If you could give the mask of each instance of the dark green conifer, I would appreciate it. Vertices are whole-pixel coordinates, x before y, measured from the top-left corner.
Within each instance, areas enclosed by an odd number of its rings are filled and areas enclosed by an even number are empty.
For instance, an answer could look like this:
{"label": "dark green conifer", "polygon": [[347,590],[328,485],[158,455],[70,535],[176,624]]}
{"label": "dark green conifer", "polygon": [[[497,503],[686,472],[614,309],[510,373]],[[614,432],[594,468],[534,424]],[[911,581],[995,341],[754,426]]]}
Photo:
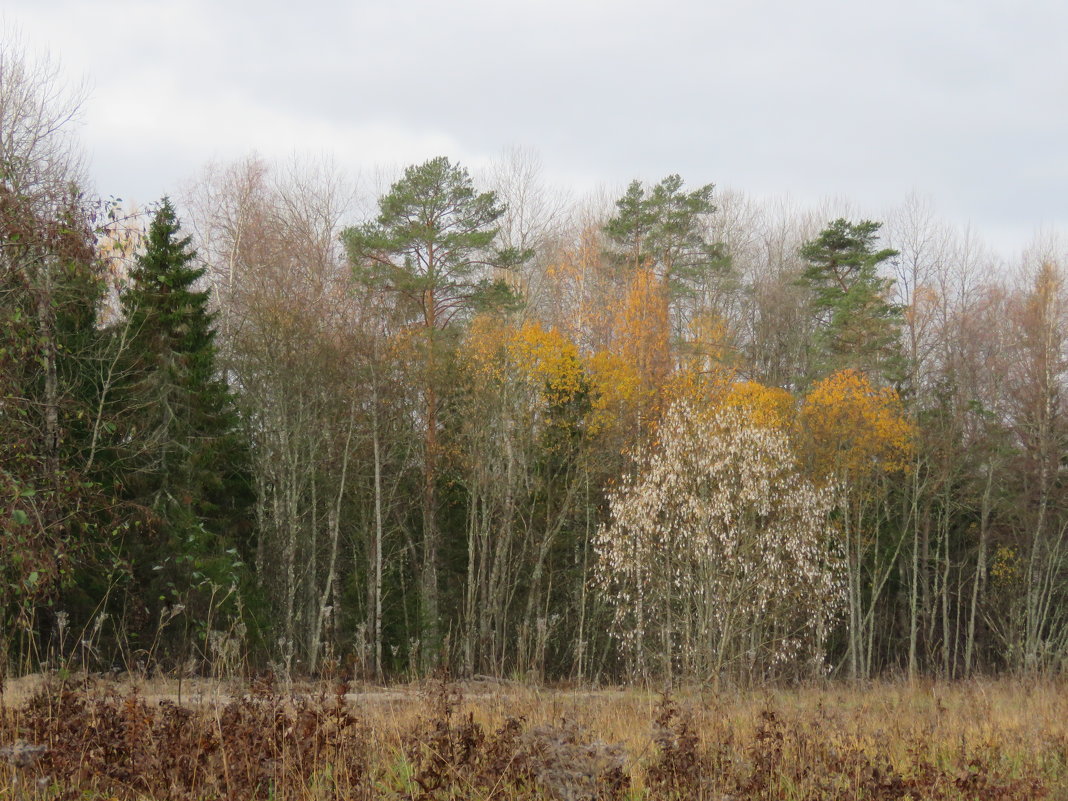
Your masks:
{"label": "dark green conifer", "polygon": [[816,323],[813,366],[817,377],[845,368],[862,369],[874,378],[893,383],[900,382],[903,364],[899,343],[903,310],[890,299],[893,281],[879,275],[879,266],[898,254],[892,249],[875,249],[881,223],[866,220],[855,224],[841,218],[834,221],[814,239],[801,246],[800,255],[807,264],[800,281],[812,292],[811,306]]}
{"label": "dark green conifer", "polygon": [[189,237],[182,237],[174,208],[165,198],[149,228],[145,252],[140,257],[121,298],[129,344],[123,378],[116,402],[123,418],[116,449],[116,475],[126,500],[143,506],[155,536],[133,546],[131,554],[138,575],[148,570],[172,583],[171,590],[181,594],[181,583],[209,578],[223,585],[234,576],[225,574],[235,563],[233,547],[249,548],[252,504],[248,454],[232,395],[216,364],[217,350],[208,290],[196,288],[205,271],[195,266]]}

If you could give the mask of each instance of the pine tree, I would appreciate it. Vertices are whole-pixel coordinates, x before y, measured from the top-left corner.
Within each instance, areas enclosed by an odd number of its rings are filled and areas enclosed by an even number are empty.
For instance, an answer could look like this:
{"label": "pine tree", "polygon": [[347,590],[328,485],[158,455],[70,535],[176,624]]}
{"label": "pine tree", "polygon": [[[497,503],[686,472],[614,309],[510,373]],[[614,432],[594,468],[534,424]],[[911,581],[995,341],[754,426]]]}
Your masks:
{"label": "pine tree", "polygon": [[514,267],[527,255],[513,250],[497,250],[498,221],[506,211],[493,192],[477,193],[467,170],[441,156],[406,169],[404,175],[379,202],[378,219],[342,233],[357,281],[391,294],[423,342],[424,395],[423,454],[421,601],[421,640],[426,668],[436,659],[441,640],[439,566],[442,537],[439,528],[438,482],[441,458],[439,415],[444,381],[439,377],[446,358],[444,333],[458,328],[453,324],[480,310],[513,308],[519,303],[506,281],[491,276]]}
{"label": "pine tree", "polygon": [[902,358],[899,345],[902,316],[902,309],[890,300],[892,281],[879,276],[878,267],[898,254],[892,249],[875,250],[875,245],[881,223],[866,220],[855,224],[838,218],[816,237],[801,247],[800,255],[807,265],[800,282],[812,291],[811,307],[817,322],[814,366],[819,378],[841,369],[859,369],[876,378],[893,383],[901,380]]}
{"label": "pine tree", "polygon": [[632,182],[623,196],[616,201],[617,213],[605,224],[605,232],[615,247],[613,255],[632,272],[644,268],[652,269],[668,286],[672,299],[691,297],[699,291],[708,275],[716,271],[722,272],[727,266],[721,246],[709,240],[704,224],[707,218],[717,210],[712,200],[714,184],[707,184],[689,192],[683,190],[683,181],[679,175],[670,175],[648,190],[637,180]]}
{"label": "pine tree", "polygon": [[722,246],[709,238],[707,220],[717,211],[713,201],[714,184],[707,184],[687,192],[679,175],[671,175],[647,189],[637,179],[629,185],[625,194],[616,201],[616,213],[603,228],[612,247],[609,256],[623,271],[629,282],[640,270],[649,270],[662,285],[662,301],[670,307],[671,324],[676,340],[685,338],[689,326],[698,315],[708,311],[708,291],[712,284],[727,277],[730,271],[730,262]]}

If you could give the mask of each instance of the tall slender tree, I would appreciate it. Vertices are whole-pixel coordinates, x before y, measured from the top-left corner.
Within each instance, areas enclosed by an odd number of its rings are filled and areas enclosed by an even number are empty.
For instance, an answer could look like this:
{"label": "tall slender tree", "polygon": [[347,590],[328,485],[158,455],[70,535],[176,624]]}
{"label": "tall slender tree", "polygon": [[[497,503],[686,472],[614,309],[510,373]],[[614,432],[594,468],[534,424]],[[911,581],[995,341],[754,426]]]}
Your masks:
{"label": "tall slender tree", "polygon": [[629,185],[625,194],[616,201],[616,214],[606,222],[604,230],[613,246],[612,254],[630,278],[637,270],[647,269],[657,276],[672,310],[673,326],[677,336],[681,336],[692,317],[706,305],[701,296],[707,288],[710,277],[725,272],[729,263],[721,246],[709,238],[708,218],[717,210],[712,199],[714,184],[707,184],[686,192],[682,178],[676,174],[667,177],[648,189],[636,180]]}
{"label": "tall slender tree", "polygon": [[421,646],[425,661],[435,659],[440,638],[439,581],[438,565],[441,542],[438,519],[439,425],[444,334],[455,322],[481,307],[510,304],[514,298],[500,271],[515,266],[526,254],[494,249],[499,220],[505,211],[493,192],[477,193],[467,170],[441,157],[407,168],[403,176],[379,202],[379,216],[364,225],[346,230],[343,235],[358,281],[393,294],[419,341],[423,358],[423,433],[422,550],[420,572],[421,606]]}

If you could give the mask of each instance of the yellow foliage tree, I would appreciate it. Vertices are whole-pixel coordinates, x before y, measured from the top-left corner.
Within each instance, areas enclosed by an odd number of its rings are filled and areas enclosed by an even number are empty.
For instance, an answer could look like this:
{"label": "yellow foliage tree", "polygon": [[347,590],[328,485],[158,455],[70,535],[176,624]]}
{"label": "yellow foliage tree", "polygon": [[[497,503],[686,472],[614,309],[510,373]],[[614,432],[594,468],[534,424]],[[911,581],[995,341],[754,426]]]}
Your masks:
{"label": "yellow foliage tree", "polygon": [[555,328],[547,328],[537,322],[527,322],[518,327],[496,316],[482,315],[473,321],[466,338],[463,354],[469,370],[481,386],[498,395],[501,385],[508,383],[525,396],[528,411],[537,417],[548,407],[558,407],[571,401],[587,389],[588,379],[577,347],[564,333]]}
{"label": "yellow foliage tree", "polygon": [[745,380],[732,383],[722,402],[722,407],[739,411],[749,424],[756,427],[784,431],[789,430],[794,416],[794,398],[789,392],[781,388],[766,386],[757,382]]}
{"label": "yellow foliage tree", "polygon": [[634,418],[644,396],[642,378],[635,366],[620,354],[605,350],[594,354],[587,360],[591,389],[592,417],[590,427],[591,433],[598,434],[621,426],[623,421]]}
{"label": "yellow foliage tree", "polygon": [[515,332],[508,343],[510,357],[526,380],[539,383],[545,401],[553,407],[567,402],[583,391],[587,383],[584,370],[577,347],[572,341],[556,328],[546,328],[536,322],[528,322]]}
{"label": "yellow foliage tree", "polygon": [[466,380],[459,447],[462,459],[462,478],[468,497],[467,524],[467,575],[463,599],[462,658],[465,671],[502,671],[509,651],[526,667],[540,658],[537,620],[552,583],[548,575],[554,546],[581,495],[579,462],[586,454],[589,382],[577,347],[561,330],[535,322],[516,324],[500,317],[482,316],[473,320],[460,353]]}
{"label": "yellow foliage tree", "polygon": [[649,426],[655,424],[664,391],[672,376],[672,363],[669,346],[670,338],[670,324],[667,294],[662,280],[649,269],[638,269],[614,312],[610,347],[595,350],[586,360],[590,378],[593,419],[590,426],[595,433],[628,432],[626,447]]}
{"label": "yellow foliage tree", "polygon": [[891,573],[904,539],[904,530],[883,531],[879,523],[885,496],[879,476],[908,469],[916,434],[894,389],[874,386],[863,372],[846,368],[832,374],[814,386],[801,405],[798,424],[814,474],[837,489],[848,582],[849,620],[848,637],[850,674],[854,678],[870,676],[872,666],[875,607]]}
{"label": "yellow foliage tree", "polygon": [[626,361],[634,366],[641,378],[644,390],[651,400],[664,384],[672,369],[672,362],[669,345],[670,341],[670,319],[667,287],[662,279],[658,277],[649,269],[639,269],[630,283],[627,294],[616,316],[615,331],[618,351]]}
{"label": "yellow foliage tree", "polygon": [[498,380],[503,377],[504,371],[503,357],[506,352],[506,344],[511,339],[513,328],[500,318],[492,315],[480,315],[472,321],[466,336],[462,353],[463,360],[469,368],[481,381]]}
{"label": "yellow foliage tree", "polygon": [[874,472],[893,472],[907,469],[914,445],[915,433],[913,424],[908,420],[899,396],[892,388],[874,386],[864,372],[845,368],[832,374],[814,386],[804,400],[800,412],[800,428],[808,446],[813,470],[817,475],[855,481]]}
{"label": "yellow foliage tree", "polygon": [[706,370],[683,368],[673,373],[665,389],[666,405],[676,402],[683,402],[705,414],[713,415],[728,409],[749,425],[792,434],[795,415],[795,398],[786,390],[743,379],[731,368],[718,365]]}

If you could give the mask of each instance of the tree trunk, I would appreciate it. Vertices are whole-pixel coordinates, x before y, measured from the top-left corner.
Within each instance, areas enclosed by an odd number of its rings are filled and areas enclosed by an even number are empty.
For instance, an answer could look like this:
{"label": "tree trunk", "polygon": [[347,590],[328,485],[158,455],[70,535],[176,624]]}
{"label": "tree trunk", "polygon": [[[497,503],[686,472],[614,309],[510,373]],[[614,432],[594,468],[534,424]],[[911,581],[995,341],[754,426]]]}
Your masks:
{"label": "tree trunk", "polygon": [[974,669],[974,653],[976,624],[980,591],[986,580],[987,558],[994,467],[992,461],[987,468],[987,478],[981,503],[980,516],[979,548],[977,558],[976,572],[971,595],[965,655],[964,671],[966,676],[970,677]]}
{"label": "tree trunk", "polygon": [[40,268],[41,284],[37,291],[37,318],[44,375],[43,420],[43,450],[46,472],[53,484],[58,481],[59,453],[59,408],[55,319],[49,270],[47,265]]}
{"label": "tree trunk", "polygon": [[[437,425],[436,358],[436,314],[434,291],[426,292],[426,329],[428,353],[426,383],[426,427],[424,439],[424,467],[422,501],[423,542],[420,581],[421,600],[420,621],[420,661],[422,670],[427,673],[437,664],[440,634],[438,576],[438,557],[440,538],[436,517],[437,506],[436,491],[438,446]],[[433,265],[433,253],[428,259]]]}
{"label": "tree trunk", "polygon": [[374,663],[376,681],[382,682],[383,678],[382,653],[383,648],[382,635],[382,572],[383,562],[382,557],[383,537],[382,492],[382,464],[380,446],[377,384],[374,385],[372,397],[372,436],[374,467],[375,529],[374,540],[373,591],[373,617]]}
{"label": "tree trunk", "polygon": [[[336,616],[337,612],[335,608],[328,609],[335,584],[336,563],[339,551],[341,510],[346,488],[347,472],[350,456],[351,443],[355,427],[355,400],[350,405],[350,415],[347,434],[343,452],[341,469],[334,507],[328,512],[329,552],[327,572],[317,604],[315,622],[312,633],[312,640],[308,658],[308,672],[314,674],[317,668],[324,626],[330,613]],[[336,607],[338,599],[335,595],[333,600]],[[316,578],[313,571],[312,582]]]}

